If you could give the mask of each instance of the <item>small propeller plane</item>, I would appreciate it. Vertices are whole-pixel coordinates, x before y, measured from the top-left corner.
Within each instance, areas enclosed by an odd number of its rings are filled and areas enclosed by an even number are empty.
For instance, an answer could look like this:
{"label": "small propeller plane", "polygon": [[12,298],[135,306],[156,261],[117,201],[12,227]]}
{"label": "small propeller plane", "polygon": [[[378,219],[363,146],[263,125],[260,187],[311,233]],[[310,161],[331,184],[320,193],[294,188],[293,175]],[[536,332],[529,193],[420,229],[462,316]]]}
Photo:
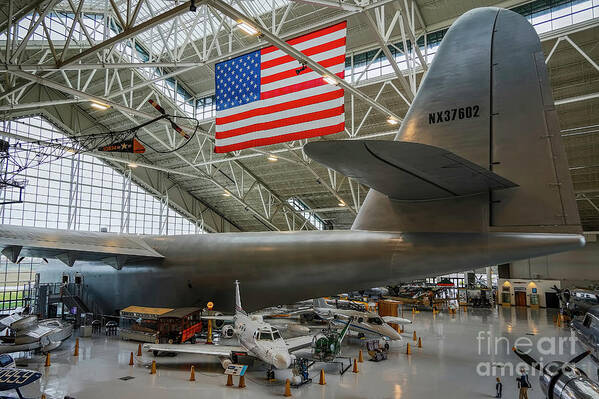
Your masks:
{"label": "small propeller plane", "polygon": [[187,353],[201,355],[216,356],[220,359],[222,367],[226,369],[230,364],[237,362],[239,356],[247,355],[258,359],[268,364],[270,368],[267,373],[269,378],[274,378],[274,369],[287,369],[291,364],[294,357],[291,352],[311,346],[313,337],[310,335],[291,338],[284,340],[279,333],[278,329],[263,321],[261,316],[249,315],[242,309],[239,288],[239,282],[235,280],[235,312],[232,318],[228,316],[204,316],[203,319],[233,322],[233,332],[239,341],[239,346],[221,345],[191,344],[144,344],[144,350],[159,352]]}
{"label": "small propeller plane", "polygon": [[21,392],[21,388],[22,388],[37,381],[41,378],[42,374],[39,372],[31,370],[15,368],[14,365],[14,361],[11,356],[3,354],[5,355],[0,355],[0,399],[5,399],[14,398],[14,396],[9,396],[5,395],[5,391],[15,391],[19,399],[26,399]]}

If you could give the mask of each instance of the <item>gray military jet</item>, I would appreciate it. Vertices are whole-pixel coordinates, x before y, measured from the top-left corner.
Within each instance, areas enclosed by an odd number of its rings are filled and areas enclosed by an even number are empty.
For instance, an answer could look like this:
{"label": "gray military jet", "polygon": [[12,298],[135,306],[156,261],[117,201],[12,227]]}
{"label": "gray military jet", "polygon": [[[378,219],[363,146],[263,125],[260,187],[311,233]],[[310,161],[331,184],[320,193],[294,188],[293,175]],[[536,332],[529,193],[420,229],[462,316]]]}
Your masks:
{"label": "gray military jet", "polygon": [[[575,249],[585,245],[541,45],[536,31],[524,17],[501,8],[480,8],[465,13],[449,28],[393,141],[361,140],[314,141],[303,147],[307,156],[371,188],[350,231],[268,232],[167,236],[146,236],[54,230],[4,225],[0,227],[0,251],[14,263],[21,257],[55,258],[82,274],[85,284],[108,313],[135,303],[150,306],[190,306],[212,300],[220,307],[232,306],[229,285],[236,279],[243,280],[248,310],[416,279]],[[42,278],[61,278],[63,270],[53,265],[41,267]]]}

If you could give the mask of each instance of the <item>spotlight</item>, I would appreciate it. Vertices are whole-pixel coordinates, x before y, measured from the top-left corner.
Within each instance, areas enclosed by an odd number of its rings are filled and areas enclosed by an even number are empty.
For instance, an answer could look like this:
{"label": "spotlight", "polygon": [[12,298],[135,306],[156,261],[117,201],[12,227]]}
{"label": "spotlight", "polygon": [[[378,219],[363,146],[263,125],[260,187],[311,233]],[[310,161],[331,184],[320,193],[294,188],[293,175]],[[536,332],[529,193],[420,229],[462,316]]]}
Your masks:
{"label": "spotlight", "polygon": [[248,23],[244,21],[238,21],[238,27],[245,32],[250,35],[256,35],[260,32],[257,29]]}
{"label": "spotlight", "polygon": [[91,107],[92,107],[99,110],[105,110],[109,108],[109,105],[104,104],[99,102],[93,101],[91,103]]}
{"label": "spotlight", "polygon": [[230,192],[226,191],[222,194],[224,195],[222,196],[229,197],[231,196]]}
{"label": "spotlight", "polygon": [[324,76],[323,79],[326,83],[333,85],[337,85],[339,83],[333,77],[329,76]]}
{"label": "spotlight", "polygon": [[131,168],[137,168],[138,166],[138,165],[134,163],[130,163],[127,165]]}
{"label": "spotlight", "polygon": [[392,117],[388,117],[387,122],[388,123],[392,125],[397,125],[399,122],[396,118]]}
{"label": "spotlight", "polygon": [[338,206],[340,207],[344,207],[347,205],[342,201],[338,203]]}
{"label": "spotlight", "polygon": [[274,162],[278,161],[278,158],[277,157],[273,155],[270,155],[266,158],[270,161]]}

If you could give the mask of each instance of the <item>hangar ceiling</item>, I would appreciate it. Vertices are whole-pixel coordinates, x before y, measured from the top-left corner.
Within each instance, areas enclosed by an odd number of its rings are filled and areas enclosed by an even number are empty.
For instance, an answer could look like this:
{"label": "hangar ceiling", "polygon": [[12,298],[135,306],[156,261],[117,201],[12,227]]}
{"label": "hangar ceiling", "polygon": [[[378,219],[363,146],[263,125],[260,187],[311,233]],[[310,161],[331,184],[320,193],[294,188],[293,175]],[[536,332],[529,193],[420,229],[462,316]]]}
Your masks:
{"label": "hangar ceiling", "polygon": [[[213,154],[214,118],[210,103],[214,90],[214,63],[342,20],[348,20],[347,69],[351,75],[346,90],[346,132],[326,139],[366,138],[391,139],[398,128],[387,123],[389,113],[402,118],[426,68],[420,61],[429,59],[444,30],[461,14],[476,6],[531,7],[531,13],[537,12],[539,1],[443,0],[345,0],[195,0],[196,12],[189,11],[191,2],[164,0],[21,0],[0,4],[0,114],[3,120],[41,114],[72,136],[133,126],[158,116],[147,100],[155,99],[171,114],[196,116],[202,128],[190,144],[177,151],[171,150],[181,144],[181,138],[159,122],[144,128],[142,136],[151,146],[167,153],[150,152],[136,156],[95,154],[125,173],[133,162],[132,177],[191,219],[201,219],[208,231],[244,231],[316,229],[313,214],[326,223],[326,228],[349,229],[367,189],[305,158],[301,150],[305,140],[225,154]],[[567,25],[552,21],[540,34],[548,65],[583,225],[587,232],[599,229],[599,11],[592,5],[590,10],[577,12]],[[228,15],[231,9],[251,20],[266,34],[261,38],[245,34]],[[381,62],[387,52],[399,58],[415,39],[422,44],[426,37],[427,50],[408,52],[398,70]],[[545,1],[547,5],[564,4],[576,11],[569,1]],[[93,102],[110,105],[106,111],[93,108]],[[558,9],[553,17],[558,21],[564,10]],[[191,128],[183,119],[179,123],[186,129]]]}

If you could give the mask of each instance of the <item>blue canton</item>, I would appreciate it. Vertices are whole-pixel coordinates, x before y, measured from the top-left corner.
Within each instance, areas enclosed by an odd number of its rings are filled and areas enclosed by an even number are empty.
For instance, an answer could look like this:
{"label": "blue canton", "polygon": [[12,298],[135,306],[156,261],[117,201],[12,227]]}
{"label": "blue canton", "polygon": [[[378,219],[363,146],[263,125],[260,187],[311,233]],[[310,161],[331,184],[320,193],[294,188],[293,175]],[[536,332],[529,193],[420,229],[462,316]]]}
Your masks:
{"label": "blue canton", "polygon": [[215,65],[216,107],[217,111],[225,110],[234,107],[255,101],[260,100],[260,71],[261,67],[260,54],[260,50],[258,50]]}

